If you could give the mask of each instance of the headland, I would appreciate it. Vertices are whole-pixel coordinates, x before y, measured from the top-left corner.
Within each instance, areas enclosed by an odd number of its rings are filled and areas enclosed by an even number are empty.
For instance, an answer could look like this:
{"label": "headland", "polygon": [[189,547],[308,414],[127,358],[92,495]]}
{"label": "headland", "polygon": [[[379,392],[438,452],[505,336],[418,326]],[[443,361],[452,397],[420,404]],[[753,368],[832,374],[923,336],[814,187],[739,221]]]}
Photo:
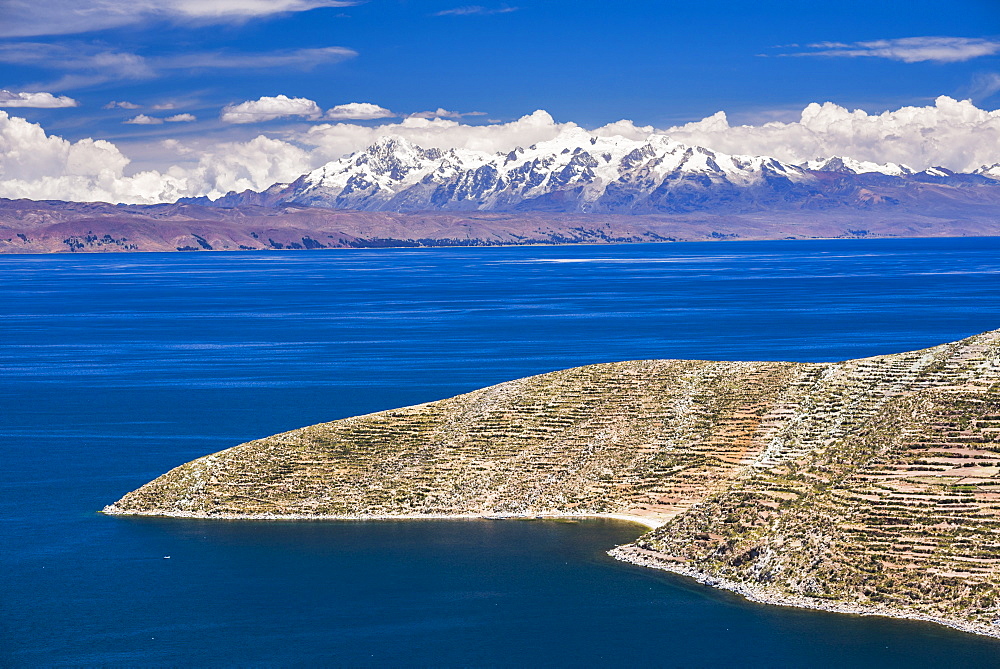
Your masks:
{"label": "headland", "polygon": [[592,365],[515,380],[444,400],[311,426],[243,444],[181,465],[104,509],[109,514],[242,519],[291,519],[614,517],[644,523],[652,529],[633,543],[610,551],[618,559],[690,576],[760,602],[866,615],[884,615],[937,622],[978,634],[1000,637],[1000,330],[923,350],[834,363],[649,360]]}

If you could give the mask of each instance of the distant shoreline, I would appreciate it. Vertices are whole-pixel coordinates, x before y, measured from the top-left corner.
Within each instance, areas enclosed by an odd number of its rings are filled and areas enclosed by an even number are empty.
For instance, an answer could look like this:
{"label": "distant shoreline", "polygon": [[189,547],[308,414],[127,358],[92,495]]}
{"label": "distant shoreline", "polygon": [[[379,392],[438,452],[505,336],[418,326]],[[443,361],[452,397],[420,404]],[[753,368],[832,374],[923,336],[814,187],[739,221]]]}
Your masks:
{"label": "distant shoreline", "polygon": [[[0,253],[99,253],[312,250],[336,248],[429,248],[724,241],[752,241],[999,236],[1000,185],[989,185],[987,203],[976,201],[960,205],[948,198],[947,206],[920,201],[906,206],[807,208],[750,210],[625,213],[593,213],[529,211],[365,211],[301,207],[291,208],[251,206],[224,208],[187,204],[117,206],[107,204],[0,199]],[[950,196],[967,197],[967,189],[951,188]]]}
{"label": "distant shoreline", "polygon": [[47,256],[51,257],[86,256],[112,257],[124,254],[135,255],[167,254],[185,257],[193,255],[261,255],[306,253],[311,251],[322,252],[421,251],[463,249],[563,248],[583,247],[600,248],[656,245],[661,246],[695,244],[765,243],[828,242],[848,242],[959,239],[1000,239],[1000,229],[994,234],[896,235],[871,235],[863,237],[835,236],[770,237],[723,239],[680,239],[660,241],[651,240],[555,242],[537,241],[521,243],[495,243],[404,245],[338,246],[315,249],[272,248],[192,250],[188,251],[153,249],[142,249],[125,251],[117,250],[45,251],[13,250],[0,244],[0,257],[11,256]]}

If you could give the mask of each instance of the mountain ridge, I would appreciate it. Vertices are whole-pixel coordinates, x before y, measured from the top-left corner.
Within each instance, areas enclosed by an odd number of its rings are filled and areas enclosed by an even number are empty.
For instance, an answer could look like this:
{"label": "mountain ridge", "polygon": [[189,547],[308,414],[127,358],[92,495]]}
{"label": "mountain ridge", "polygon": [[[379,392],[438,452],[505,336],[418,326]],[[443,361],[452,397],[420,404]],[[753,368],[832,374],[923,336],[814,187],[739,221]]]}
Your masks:
{"label": "mountain ridge", "polygon": [[985,166],[967,175],[936,167],[921,171],[893,163],[879,164],[837,156],[796,165],[765,156],[732,155],[674,141],[665,135],[653,135],[645,140],[595,136],[579,129],[552,140],[497,153],[459,149],[426,149],[401,137],[385,136],[365,149],[325,164],[288,184],[276,184],[263,191],[231,192],[217,199],[195,198],[184,201],[209,206],[235,206],[243,204],[286,204],[369,211],[558,211],[564,213],[689,213],[693,212],[742,213],[767,209],[815,209],[871,206],[865,192],[872,188],[893,191],[879,201],[890,203],[920,199],[919,186],[928,183],[958,187],[1000,188],[997,169]]}

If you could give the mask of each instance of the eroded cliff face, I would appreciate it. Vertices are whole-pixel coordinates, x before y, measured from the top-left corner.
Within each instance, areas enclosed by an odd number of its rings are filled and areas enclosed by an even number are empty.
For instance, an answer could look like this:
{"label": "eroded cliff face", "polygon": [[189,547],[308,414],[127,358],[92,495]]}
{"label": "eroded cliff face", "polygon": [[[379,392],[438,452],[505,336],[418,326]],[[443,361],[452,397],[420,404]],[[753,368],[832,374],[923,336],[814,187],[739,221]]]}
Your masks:
{"label": "eroded cliff face", "polygon": [[108,513],[210,517],[365,517],[415,515],[539,515],[569,513],[624,513],[664,523],[628,548],[649,564],[729,580],[789,603],[834,602],[929,615],[990,629],[1000,606],[1000,330],[926,350],[837,363],[640,361],[593,365],[513,381],[441,401],[317,425],[254,441],[182,465],[108,506]]}

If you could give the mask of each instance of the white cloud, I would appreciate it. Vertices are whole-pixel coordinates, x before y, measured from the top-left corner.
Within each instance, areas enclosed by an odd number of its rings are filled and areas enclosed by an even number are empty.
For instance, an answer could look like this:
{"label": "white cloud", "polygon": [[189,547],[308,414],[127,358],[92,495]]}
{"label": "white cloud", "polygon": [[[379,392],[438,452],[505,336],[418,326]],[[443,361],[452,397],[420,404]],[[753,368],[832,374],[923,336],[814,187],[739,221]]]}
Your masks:
{"label": "white cloud", "polygon": [[173,154],[181,156],[186,156],[194,154],[195,150],[188,146],[183,144],[176,139],[169,138],[160,141],[159,143],[162,148]]}
{"label": "white cloud", "polygon": [[1000,53],[1000,41],[977,38],[947,37],[914,37],[910,38],[888,39],[848,43],[826,42],[806,45],[812,50],[781,55],[796,56],[854,57],[875,57],[901,61],[906,63],[925,62],[951,63],[964,61]]}
{"label": "white cloud", "polygon": [[43,3],[26,0],[0,0],[0,14],[5,18],[0,24],[0,37],[22,37],[40,35],[76,34],[155,21],[210,23],[239,23],[250,19],[330,7],[343,7],[357,4],[356,0],[131,0],[125,3],[118,0],[47,0]]}
{"label": "white cloud", "polygon": [[237,69],[292,68],[305,70],[319,65],[336,63],[356,56],[358,52],[339,46],[244,53],[221,50],[206,52],[189,52],[148,58],[136,53],[110,48],[104,43],[64,42],[56,44],[28,42],[13,42],[0,45],[0,62],[33,67],[60,73],[59,77],[43,86],[67,90],[92,86],[111,81],[153,79],[165,72],[210,69]]}
{"label": "white cloud", "polygon": [[335,106],[327,111],[324,118],[331,120],[369,120],[394,117],[397,115],[387,109],[375,104],[369,103],[360,103],[354,102]]}
{"label": "white cloud", "polygon": [[486,116],[486,113],[477,111],[469,112],[460,112],[447,110],[439,107],[438,110],[418,112],[407,115],[411,118],[422,118],[426,119],[441,118],[450,118],[457,119],[470,116]]}
{"label": "white cloud", "polygon": [[79,102],[67,96],[55,96],[47,92],[16,92],[0,89],[0,107],[21,107],[44,108],[62,108],[79,106]]}
{"label": "white cloud", "polygon": [[463,148],[487,152],[508,151],[518,146],[526,146],[554,138],[561,132],[580,127],[572,123],[556,123],[547,112],[539,110],[512,122],[492,125],[467,125],[451,119],[408,117],[397,123],[388,123],[372,127],[346,123],[316,125],[298,138],[302,143],[315,147],[313,154],[319,158],[321,163],[364,148],[383,136],[400,136],[426,148]]}
{"label": "white cloud", "polygon": [[431,111],[416,112],[408,115],[411,118],[423,119],[444,118],[453,118],[455,119],[463,117],[460,112],[450,111],[439,107],[437,110]]}
{"label": "white cloud", "polygon": [[976,76],[973,81],[971,91],[973,99],[985,99],[991,97],[1000,91],[1000,73],[993,72],[981,73]]}
{"label": "white cloud", "polygon": [[218,197],[231,190],[240,191],[249,189],[261,190],[275,183],[291,181],[316,166],[308,152],[289,143],[260,135],[250,141],[219,144],[201,157],[196,168],[189,172],[198,184],[198,192],[193,194],[207,194],[211,197]]}
{"label": "white cloud", "polygon": [[94,85],[109,81],[149,79],[157,75],[146,59],[137,54],[112,48],[102,44],[61,43],[57,44],[22,42],[0,43],[0,62],[57,71],[62,75],[45,86],[67,90]]}
{"label": "white cloud", "polygon": [[499,8],[489,8],[477,5],[469,5],[441,11],[434,13],[433,16],[459,16],[488,15],[508,13],[517,11],[518,7],[503,6]]}
{"label": "white cloud", "polygon": [[142,125],[157,125],[163,123],[163,119],[157,117],[153,117],[143,114],[138,115],[122,122],[125,124]]}
{"label": "white cloud", "polygon": [[242,124],[266,121],[284,117],[297,116],[314,119],[320,117],[322,112],[316,102],[305,98],[290,98],[284,95],[278,95],[273,97],[265,96],[258,99],[230,105],[223,108],[220,118],[223,122],[235,124]]}
{"label": "white cloud", "polygon": [[[307,152],[286,142],[259,136],[247,142],[219,143],[201,151],[197,162],[184,167],[173,165],[160,170],[149,170],[130,175],[124,173],[130,161],[112,142],[87,138],[74,142],[46,134],[41,126],[0,111],[0,197],[136,203],[172,202],[181,197],[209,194],[216,197],[230,190],[262,189],[278,181],[291,180],[315,166]],[[160,146],[176,155],[186,155],[190,150],[175,140],[164,140]]]}
{"label": "white cloud", "polygon": [[196,120],[195,116],[189,113],[183,113],[174,115],[164,118],[140,114],[122,122],[125,124],[142,125],[158,125],[167,122],[192,122]]}
{"label": "white cloud", "polygon": [[343,7],[359,4],[355,1],[343,0],[168,0],[164,2],[160,1],[152,4],[165,8],[167,12],[173,12],[183,17],[200,18],[240,18],[259,17],[282,13],[302,12],[318,8]]}
{"label": "white cloud", "polygon": [[608,137],[619,136],[636,141],[644,139],[654,132],[653,126],[637,126],[630,120],[621,120],[606,125],[591,131],[592,134],[602,137]]}
{"label": "white cloud", "polygon": [[141,108],[141,105],[126,101],[111,101],[104,105],[102,109],[120,109],[133,110]]}
{"label": "white cloud", "polygon": [[153,202],[170,201],[183,194],[188,183],[159,173],[142,173],[128,177],[123,174],[129,161],[114,144],[103,140],[83,139],[74,143],[55,136],[47,136],[40,126],[0,111],[0,197],[19,198],[122,202]]}
{"label": "white cloud", "polygon": [[703,146],[726,153],[769,155],[784,161],[797,163],[816,158],[843,156],[880,163],[895,162],[919,169],[937,165],[958,171],[968,171],[982,165],[1000,161],[1000,111],[988,111],[977,108],[970,100],[960,101],[941,95],[932,106],[903,108],[871,115],[862,110],[852,111],[830,102],[809,104],[802,112],[799,120],[789,123],[773,122],[760,125],[730,126],[725,113],[721,112],[700,121],[668,129],[666,133],[678,141]]}
{"label": "white cloud", "polygon": [[175,70],[205,68],[218,69],[298,68],[306,69],[325,63],[335,63],[357,56],[357,52],[348,48],[336,46],[324,47],[269,51],[249,53],[223,51],[207,52],[198,52],[152,59],[151,62],[154,68]]}

